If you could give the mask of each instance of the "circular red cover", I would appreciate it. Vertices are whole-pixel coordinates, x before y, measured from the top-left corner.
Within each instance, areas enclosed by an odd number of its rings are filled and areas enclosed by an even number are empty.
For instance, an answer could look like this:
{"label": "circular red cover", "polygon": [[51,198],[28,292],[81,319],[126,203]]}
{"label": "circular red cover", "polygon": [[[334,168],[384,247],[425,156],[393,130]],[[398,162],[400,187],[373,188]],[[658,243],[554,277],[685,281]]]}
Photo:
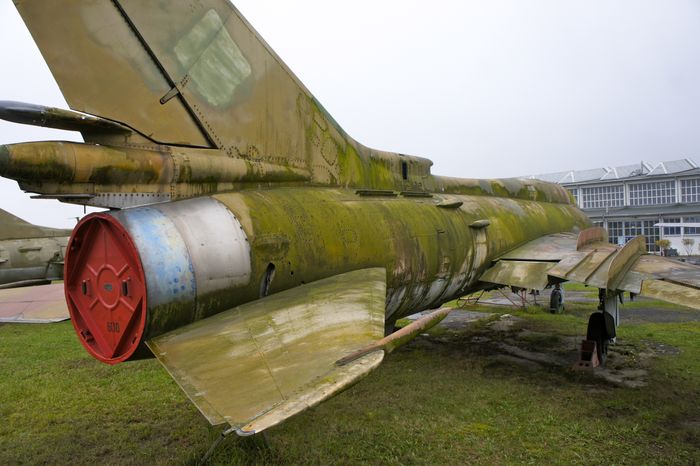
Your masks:
{"label": "circular red cover", "polygon": [[65,259],[65,293],[73,325],[83,346],[97,359],[108,364],[116,364],[128,360],[140,345],[146,327],[146,289],[143,269],[138,251],[127,231],[113,216],[103,213],[97,213],[86,217],[76,226],[69,241]]}

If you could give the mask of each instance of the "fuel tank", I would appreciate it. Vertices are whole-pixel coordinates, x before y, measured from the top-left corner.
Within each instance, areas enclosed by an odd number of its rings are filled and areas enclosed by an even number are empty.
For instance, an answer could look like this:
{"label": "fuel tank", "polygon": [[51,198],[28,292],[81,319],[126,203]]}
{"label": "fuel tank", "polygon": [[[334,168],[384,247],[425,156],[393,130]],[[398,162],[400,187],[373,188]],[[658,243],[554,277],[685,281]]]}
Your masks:
{"label": "fuel tank", "polygon": [[141,352],[144,341],[179,327],[264,296],[338,274],[371,267],[384,267],[387,271],[386,321],[391,322],[402,316],[440,305],[477,287],[479,277],[495,257],[520,244],[545,234],[574,230],[589,225],[583,213],[569,204],[494,197],[360,191],[323,188],[279,188],[226,194],[91,215],[77,225],[68,246],[65,274],[66,296],[74,327],[83,345],[96,358],[111,365],[128,360]]}

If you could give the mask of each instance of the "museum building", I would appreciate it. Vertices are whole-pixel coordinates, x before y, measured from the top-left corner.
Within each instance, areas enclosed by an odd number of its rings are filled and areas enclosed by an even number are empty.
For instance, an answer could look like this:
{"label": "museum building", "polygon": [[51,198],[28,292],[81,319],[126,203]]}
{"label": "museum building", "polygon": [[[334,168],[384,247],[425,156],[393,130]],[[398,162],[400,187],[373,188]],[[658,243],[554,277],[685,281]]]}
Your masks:
{"label": "museum building", "polygon": [[638,235],[645,235],[649,252],[657,252],[656,240],[667,239],[679,255],[700,255],[700,167],[691,159],[682,159],[654,164],[643,162],[637,165],[613,167],[530,176],[529,178],[558,183],[567,188],[579,206],[594,222],[608,230],[611,243],[622,245]]}

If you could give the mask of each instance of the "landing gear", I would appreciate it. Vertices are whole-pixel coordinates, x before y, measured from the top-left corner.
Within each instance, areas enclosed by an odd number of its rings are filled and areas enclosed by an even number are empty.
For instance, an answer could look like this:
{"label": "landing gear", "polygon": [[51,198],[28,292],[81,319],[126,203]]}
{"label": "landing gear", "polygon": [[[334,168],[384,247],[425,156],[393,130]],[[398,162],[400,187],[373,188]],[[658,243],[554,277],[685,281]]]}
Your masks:
{"label": "landing gear", "polygon": [[550,312],[554,314],[558,314],[562,312],[564,308],[564,304],[563,293],[560,285],[556,284],[550,296]]}
{"label": "landing gear", "polygon": [[588,322],[587,333],[587,339],[583,341],[580,354],[581,356],[579,361],[575,367],[581,368],[594,367],[605,364],[607,358],[608,346],[611,342],[614,343],[616,338],[616,329],[619,322],[619,292],[602,289],[599,292],[599,304],[598,308],[600,312],[596,312],[591,315]]}

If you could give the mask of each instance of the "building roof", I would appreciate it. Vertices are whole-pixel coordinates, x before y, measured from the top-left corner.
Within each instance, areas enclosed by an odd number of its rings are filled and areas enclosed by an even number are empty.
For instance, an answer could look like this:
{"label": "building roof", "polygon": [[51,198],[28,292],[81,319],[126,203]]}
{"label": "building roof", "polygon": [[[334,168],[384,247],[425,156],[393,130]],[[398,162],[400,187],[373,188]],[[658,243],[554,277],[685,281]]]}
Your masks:
{"label": "building roof", "polygon": [[647,177],[651,177],[669,175],[677,175],[689,172],[688,174],[700,173],[700,168],[693,160],[685,158],[678,160],[654,163],[650,163],[642,161],[640,164],[612,167],[606,167],[584,170],[561,172],[546,174],[534,175],[526,178],[535,179],[562,184],[570,184],[585,183],[616,180],[624,180],[633,178],[637,178],[641,180]]}

